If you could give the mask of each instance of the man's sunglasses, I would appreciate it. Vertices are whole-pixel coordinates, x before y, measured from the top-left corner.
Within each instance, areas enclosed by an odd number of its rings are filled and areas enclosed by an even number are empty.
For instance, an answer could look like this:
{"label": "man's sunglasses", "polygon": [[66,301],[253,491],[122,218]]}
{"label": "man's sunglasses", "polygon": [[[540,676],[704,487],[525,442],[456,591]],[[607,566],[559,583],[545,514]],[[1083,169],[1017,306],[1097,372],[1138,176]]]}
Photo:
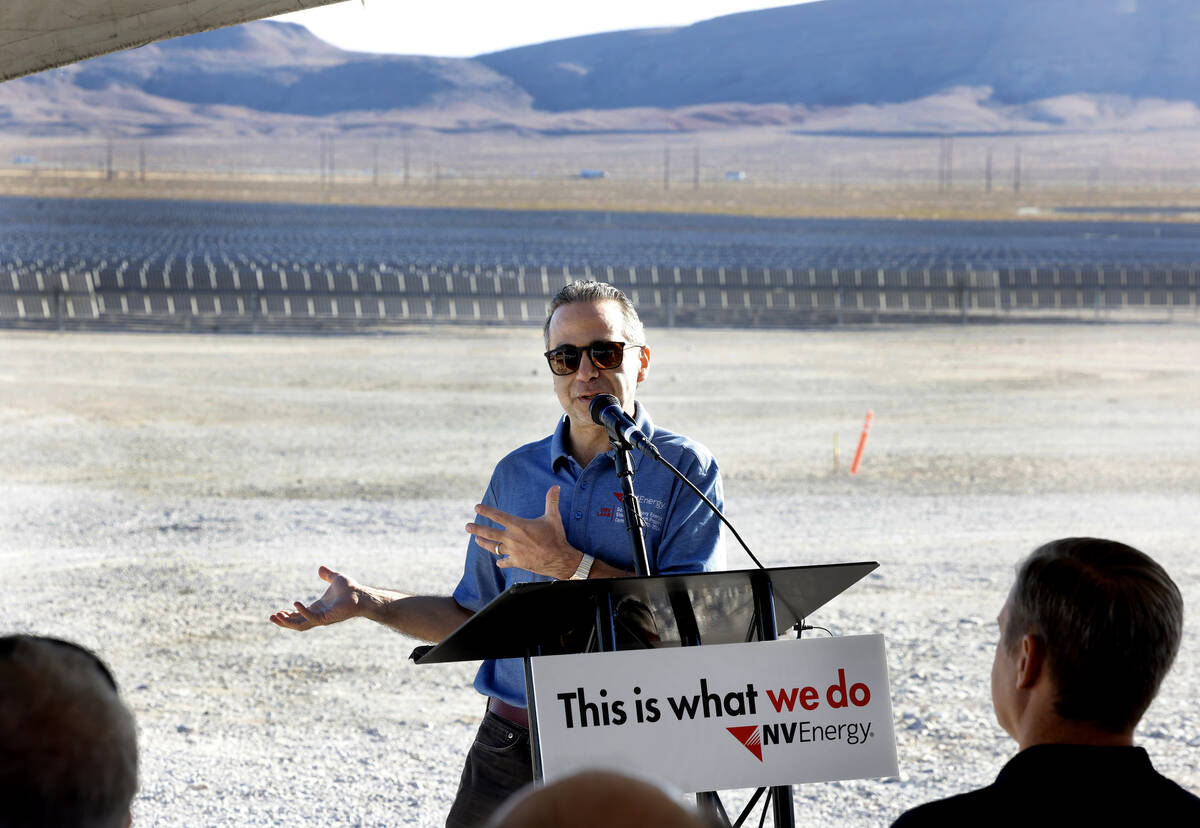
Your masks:
{"label": "man's sunglasses", "polygon": [[628,345],[623,342],[605,341],[595,341],[589,345],[581,347],[570,345],[563,345],[544,353],[552,373],[561,376],[569,375],[578,371],[584,352],[588,354],[590,360],[597,369],[612,370],[619,368],[622,364],[625,349],[641,348],[641,345]]}

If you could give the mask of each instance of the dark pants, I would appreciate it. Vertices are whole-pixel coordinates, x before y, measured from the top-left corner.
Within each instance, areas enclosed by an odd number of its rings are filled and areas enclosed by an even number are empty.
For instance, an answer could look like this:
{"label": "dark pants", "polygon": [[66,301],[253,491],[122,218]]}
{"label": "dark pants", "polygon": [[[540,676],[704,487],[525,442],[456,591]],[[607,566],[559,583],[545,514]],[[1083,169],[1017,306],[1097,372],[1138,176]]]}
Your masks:
{"label": "dark pants", "polygon": [[463,769],[459,789],[446,821],[447,828],[479,828],[516,791],[533,780],[532,760],[528,729],[489,712],[484,717]]}

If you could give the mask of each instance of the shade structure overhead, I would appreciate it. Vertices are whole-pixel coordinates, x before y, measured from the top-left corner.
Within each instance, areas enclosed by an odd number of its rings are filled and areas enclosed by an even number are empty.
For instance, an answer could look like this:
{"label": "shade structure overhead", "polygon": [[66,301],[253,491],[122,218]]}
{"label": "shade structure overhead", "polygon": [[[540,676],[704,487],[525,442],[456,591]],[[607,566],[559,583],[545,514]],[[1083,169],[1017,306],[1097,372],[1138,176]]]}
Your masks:
{"label": "shade structure overhead", "polygon": [[342,0],[4,0],[0,5],[0,81],[6,80],[108,53],[156,41],[200,32],[294,11],[330,4]]}

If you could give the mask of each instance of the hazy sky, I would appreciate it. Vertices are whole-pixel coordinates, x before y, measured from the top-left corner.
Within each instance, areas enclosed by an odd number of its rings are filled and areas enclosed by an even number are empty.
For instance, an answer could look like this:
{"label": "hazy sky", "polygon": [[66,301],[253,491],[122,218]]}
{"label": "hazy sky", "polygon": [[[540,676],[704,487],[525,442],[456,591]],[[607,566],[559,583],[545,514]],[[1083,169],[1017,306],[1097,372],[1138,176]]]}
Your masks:
{"label": "hazy sky", "polygon": [[600,0],[585,3],[578,0],[364,0],[352,0],[274,18],[304,24],[319,37],[341,48],[359,51],[463,57],[572,36],[624,29],[683,25],[741,11],[782,6],[810,0]]}

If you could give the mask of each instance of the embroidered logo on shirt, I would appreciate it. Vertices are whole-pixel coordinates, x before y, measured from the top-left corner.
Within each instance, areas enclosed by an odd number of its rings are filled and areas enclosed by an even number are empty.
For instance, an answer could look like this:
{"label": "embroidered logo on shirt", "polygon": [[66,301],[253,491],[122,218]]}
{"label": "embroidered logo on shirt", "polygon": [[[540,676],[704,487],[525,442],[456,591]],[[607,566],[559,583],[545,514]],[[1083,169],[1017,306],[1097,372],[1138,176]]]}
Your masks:
{"label": "embroidered logo on shirt", "polygon": [[[665,511],[667,505],[665,501],[638,495],[638,501],[644,522],[647,527],[657,531],[662,531]],[[615,522],[624,520],[623,492],[611,492],[618,503],[614,506],[603,506],[596,512],[596,517],[609,520]]]}
{"label": "embroidered logo on shirt", "polygon": [[607,519],[613,522],[624,519],[623,502],[623,492],[611,492],[616,500],[618,505],[602,506],[596,514],[597,517]]}

